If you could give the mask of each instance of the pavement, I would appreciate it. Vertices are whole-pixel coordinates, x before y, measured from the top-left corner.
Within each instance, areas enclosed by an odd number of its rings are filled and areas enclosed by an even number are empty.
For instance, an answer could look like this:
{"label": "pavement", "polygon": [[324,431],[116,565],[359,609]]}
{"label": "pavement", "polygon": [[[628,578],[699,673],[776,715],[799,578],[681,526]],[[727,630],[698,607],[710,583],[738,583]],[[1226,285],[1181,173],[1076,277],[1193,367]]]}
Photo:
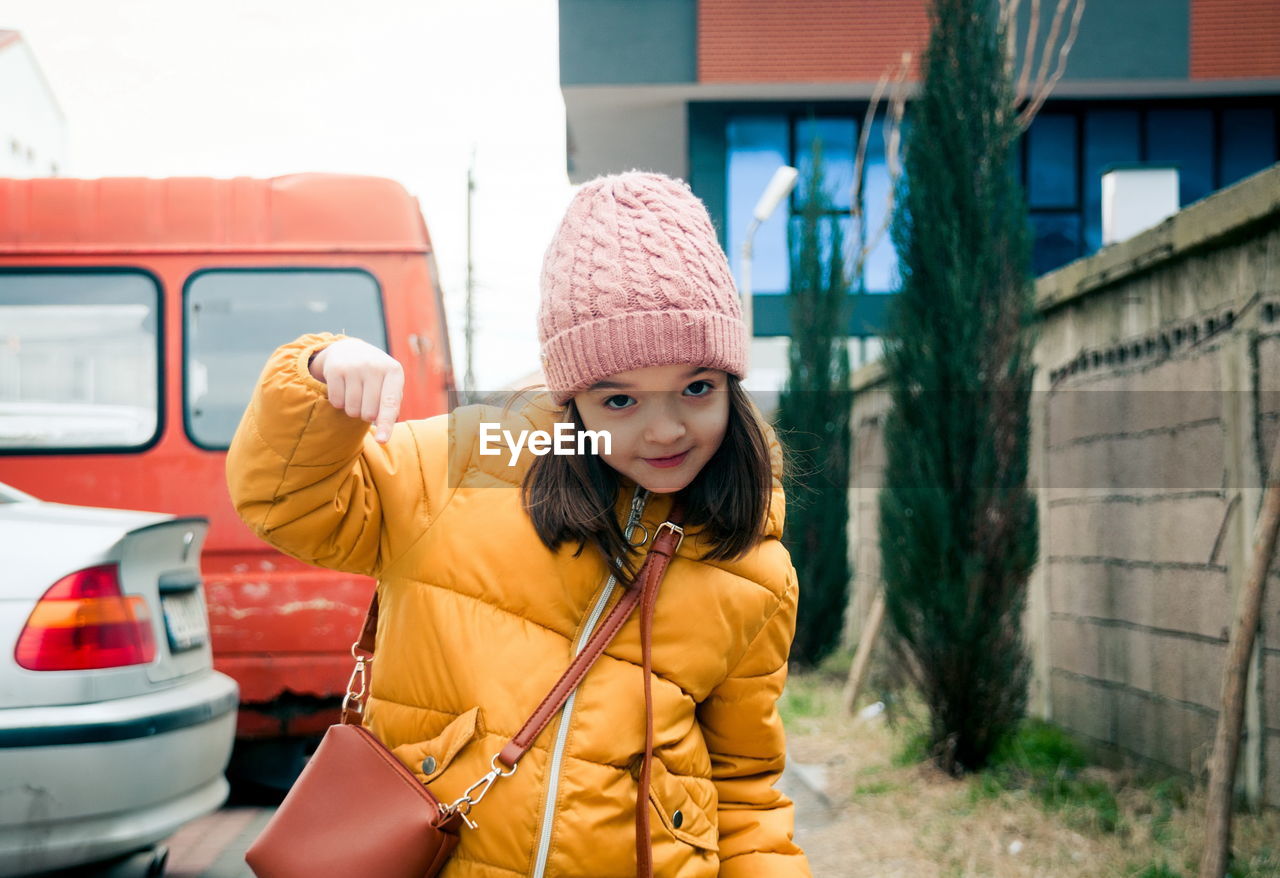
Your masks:
{"label": "pavement", "polygon": [[826,793],[826,766],[819,764],[809,764],[797,762],[788,754],[787,764],[776,788],[795,803],[795,842],[803,848],[810,833],[830,823],[834,818],[834,809]]}
{"label": "pavement", "polygon": [[[232,804],[186,825],[162,844],[170,850],[165,878],[254,878],[244,860],[244,853],[261,832],[275,810],[272,806]],[[797,843],[803,846],[807,835],[833,820],[833,808],[825,792],[826,770],[824,765],[800,763],[790,759],[777,787],[796,804],[795,830]]]}
{"label": "pavement", "polygon": [[165,878],[254,878],[244,860],[244,853],[261,832],[274,812],[274,808],[258,806],[229,806],[186,825],[166,842],[170,852]]}

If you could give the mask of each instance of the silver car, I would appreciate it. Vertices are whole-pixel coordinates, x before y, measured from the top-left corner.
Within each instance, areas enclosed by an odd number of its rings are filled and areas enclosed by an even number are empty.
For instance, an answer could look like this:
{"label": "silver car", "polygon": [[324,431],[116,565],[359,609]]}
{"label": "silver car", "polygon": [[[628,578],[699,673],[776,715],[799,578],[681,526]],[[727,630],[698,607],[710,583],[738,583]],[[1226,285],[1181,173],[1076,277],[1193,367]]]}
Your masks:
{"label": "silver car", "polygon": [[223,774],[233,741],[238,691],[234,680],[213,670],[199,560],[207,526],[206,519],[45,503],[0,483],[0,875],[11,876],[105,860],[148,849],[156,850],[153,874],[163,869],[163,849],[152,848],[186,822],[217,809],[229,793]]}

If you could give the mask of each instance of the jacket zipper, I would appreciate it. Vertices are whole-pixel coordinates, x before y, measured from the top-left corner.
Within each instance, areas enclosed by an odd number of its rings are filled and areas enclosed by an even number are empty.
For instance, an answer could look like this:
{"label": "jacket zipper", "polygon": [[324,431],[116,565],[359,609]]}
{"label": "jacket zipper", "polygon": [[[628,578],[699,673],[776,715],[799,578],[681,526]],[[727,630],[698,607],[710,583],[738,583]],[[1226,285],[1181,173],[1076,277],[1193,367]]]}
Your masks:
{"label": "jacket zipper", "polygon": [[[553,748],[541,830],[532,878],[544,878],[554,822],[556,802],[562,762],[577,692],[576,688],[565,701]],[[616,584],[616,575],[611,573],[589,615],[575,647],[575,656],[582,651],[600,619]],[[624,532],[628,542],[635,527],[639,523],[650,493],[637,484],[632,498],[630,514]],[[621,558],[615,560],[615,565],[622,566]]]}

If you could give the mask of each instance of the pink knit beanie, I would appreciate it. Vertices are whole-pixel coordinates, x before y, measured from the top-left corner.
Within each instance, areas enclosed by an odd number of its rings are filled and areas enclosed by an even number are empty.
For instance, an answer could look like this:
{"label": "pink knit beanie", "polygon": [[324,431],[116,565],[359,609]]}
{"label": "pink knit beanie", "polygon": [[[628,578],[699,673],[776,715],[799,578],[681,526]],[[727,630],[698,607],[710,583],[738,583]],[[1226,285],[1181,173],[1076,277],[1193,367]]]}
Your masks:
{"label": "pink knit beanie", "polygon": [[658,173],[632,172],[598,177],[582,186],[572,200],[544,258],[540,281],[541,294],[538,327],[546,382],[558,406],[610,374],[643,367],[687,363],[721,370],[743,379],[746,367],[746,338],[738,297],[725,253],[720,246],[706,208],[685,183]]}

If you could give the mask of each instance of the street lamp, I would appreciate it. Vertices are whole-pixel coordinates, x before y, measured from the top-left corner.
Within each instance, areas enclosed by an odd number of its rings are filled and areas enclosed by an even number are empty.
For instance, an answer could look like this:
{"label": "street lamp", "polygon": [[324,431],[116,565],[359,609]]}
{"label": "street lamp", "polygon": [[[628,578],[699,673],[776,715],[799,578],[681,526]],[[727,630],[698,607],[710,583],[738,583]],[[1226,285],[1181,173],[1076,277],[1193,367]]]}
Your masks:
{"label": "street lamp", "polygon": [[751,276],[752,246],[753,237],[759,226],[769,218],[781,200],[790,194],[798,176],[797,168],[789,166],[780,166],[776,171],[754,208],[752,221],[747,229],[741,252],[741,297],[749,353],[753,337],[753,314]]}

